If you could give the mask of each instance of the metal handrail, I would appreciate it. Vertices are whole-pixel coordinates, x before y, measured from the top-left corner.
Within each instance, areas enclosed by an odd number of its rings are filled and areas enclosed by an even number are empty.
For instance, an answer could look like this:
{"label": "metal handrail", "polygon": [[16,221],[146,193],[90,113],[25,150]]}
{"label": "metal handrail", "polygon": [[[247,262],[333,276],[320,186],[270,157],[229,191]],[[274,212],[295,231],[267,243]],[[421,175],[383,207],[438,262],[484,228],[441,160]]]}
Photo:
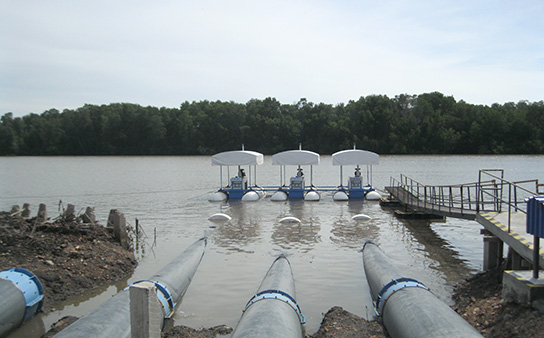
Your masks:
{"label": "metal handrail", "polygon": [[[540,187],[544,187],[544,183],[539,185],[538,180],[528,180],[513,182],[504,179],[504,169],[482,169],[479,173],[478,182],[452,185],[425,185],[403,174],[400,175],[400,180],[390,177],[390,186],[402,188],[406,192],[405,199],[409,201],[410,205],[432,211],[439,210],[447,210],[451,214],[453,209],[460,211],[462,215],[468,212],[474,212],[487,211],[502,212],[504,206],[508,207],[509,216],[508,225],[510,232],[510,220],[512,212],[525,212],[525,197],[537,195]],[[535,191],[525,188],[520,184],[535,183]],[[491,179],[482,181],[482,175],[488,175]],[[501,172],[499,177],[491,172]]]}
{"label": "metal handrail", "polygon": [[[470,211],[475,211],[476,202],[473,198],[477,195],[476,190],[478,183],[471,183],[451,185],[425,185],[405,175],[401,174],[400,180],[391,177],[390,181],[390,185],[394,187],[400,187],[409,194],[405,197],[410,200],[410,204],[420,208],[428,209],[432,211],[446,208],[450,214],[453,209],[459,209],[462,215]],[[486,184],[491,185],[492,181]],[[482,181],[479,185],[483,185]]]}
{"label": "metal handrail", "polygon": [[[502,205],[505,204],[508,206],[508,232],[511,232],[511,221],[512,207],[516,213],[517,212],[527,213],[526,208],[526,198],[532,196],[539,195],[539,188],[543,186],[543,184],[539,184],[538,180],[536,179],[511,182],[503,178],[503,171],[500,169],[482,169],[479,173],[479,177],[481,180],[482,174],[489,176],[501,182],[496,184],[501,186],[501,197],[491,196],[499,206],[499,212],[502,212]],[[520,185],[528,183],[535,183],[535,190],[530,190]],[[506,200],[502,195],[503,186],[508,186],[508,197]],[[491,173],[492,172],[501,171],[502,175],[500,177]],[[484,193],[489,194],[487,191],[481,190],[482,197]]]}

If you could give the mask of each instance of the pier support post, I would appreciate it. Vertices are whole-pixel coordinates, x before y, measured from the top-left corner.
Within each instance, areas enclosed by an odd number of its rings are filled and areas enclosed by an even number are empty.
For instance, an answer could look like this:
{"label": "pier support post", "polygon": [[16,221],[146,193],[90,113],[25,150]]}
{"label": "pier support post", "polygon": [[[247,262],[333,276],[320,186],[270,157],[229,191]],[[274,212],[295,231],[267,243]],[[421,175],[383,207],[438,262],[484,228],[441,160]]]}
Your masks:
{"label": "pier support post", "polygon": [[503,243],[498,237],[490,235],[484,235],[484,250],[483,255],[484,253],[483,264],[483,270],[486,271],[497,267],[500,265],[503,255]]}
{"label": "pier support post", "polygon": [[131,334],[131,338],[160,338],[163,319],[163,316],[160,302],[157,296],[155,284],[151,282],[140,282],[140,283],[130,286],[129,290],[130,296],[130,312]]}
{"label": "pier support post", "polygon": [[510,270],[522,270],[523,268],[523,259],[521,255],[520,255],[509,247],[508,252],[506,268]]}

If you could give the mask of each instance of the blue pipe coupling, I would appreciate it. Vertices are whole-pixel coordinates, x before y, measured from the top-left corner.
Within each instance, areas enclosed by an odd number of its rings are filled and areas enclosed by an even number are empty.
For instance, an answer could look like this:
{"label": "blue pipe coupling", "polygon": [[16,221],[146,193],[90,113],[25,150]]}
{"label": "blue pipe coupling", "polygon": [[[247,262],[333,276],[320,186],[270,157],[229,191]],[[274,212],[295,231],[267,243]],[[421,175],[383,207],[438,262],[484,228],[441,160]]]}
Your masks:
{"label": "blue pipe coupling", "polygon": [[20,290],[24,297],[25,301],[25,312],[23,322],[31,318],[42,309],[44,294],[44,289],[39,279],[31,272],[22,268],[15,267],[13,268],[6,269],[0,272],[0,278],[8,280],[14,284]]}
{"label": "blue pipe coupling", "polygon": [[280,290],[265,290],[258,293],[251,298],[246,305],[245,309],[242,311],[244,312],[253,304],[258,301],[265,299],[274,299],[282,301],[288,304],[297,314],[300,320],[300,324],[305,324],[306,320],[304,315],[303,315],[299,306],[293,297],[287,293]]}
{"label": "blue pipe coupling", "polygon": [[410,278],[403,277],[396,279],[392,280],[384,286],[378,295],[375,304],[375,311],[378,317],[378,319],[382,318],[385,305],[390,296],[399,291],[405,288],[412,287],[417,287],[429,290],[424,284],[414,279]]}

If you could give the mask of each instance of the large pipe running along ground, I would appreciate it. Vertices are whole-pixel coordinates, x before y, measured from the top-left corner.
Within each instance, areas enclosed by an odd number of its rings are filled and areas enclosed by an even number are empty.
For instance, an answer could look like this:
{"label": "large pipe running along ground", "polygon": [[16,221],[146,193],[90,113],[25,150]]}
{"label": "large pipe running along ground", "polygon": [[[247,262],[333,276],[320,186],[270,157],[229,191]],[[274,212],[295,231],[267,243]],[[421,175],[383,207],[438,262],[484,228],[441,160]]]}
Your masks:
{"label": "large pipe running along ground", "polygon": [[286,257],[281,254],[273,263],[264,278],[256,294],[249,301],[231,338],[253,337],[255,338],[264,337],[280,337],[285,338],[294,337],[301,338],[303,335],[302,325],[305,321],[300,309],[295,300],[295,284],[290,264]]}
{"label": "large pipe running along ground", "polygon": [[464,337],[482,337],[480,333],[447,305],[441,301],[427,289],[424,285],[417,281],[409,278],[403,278],[401,273],[391,262],[382,250],[376,245],[369,241],[362,247],[364,268],[373,299],[375,302],[377,314],[392,338],[431,337]]}
{"label": "large pipe running along ground", "polygon": [[43,288],[41,283],[37,277],[29,271],[21,268],[12,268],[0,271],[0,337],[4,337],[27,320],[33,317],[36,313],[40,311],[43,303]]}
{"label": "large pipe running along ground", "polygon": [[[86,338],[93,337],[104,338],[119,337],[131,337],[129,290],[128,287],[101,305],[93,311],[72,324],[55,336],[59,338],[65,337],[70,338],[77,337]],[[202,259],[207,243],[207,238],[202,238],[193,244],[156,274],[150,277],[148,281],[155,282],[158,297],[163,305],[164,318],[173,315],[174,308],[181,299],[188,287]]]}

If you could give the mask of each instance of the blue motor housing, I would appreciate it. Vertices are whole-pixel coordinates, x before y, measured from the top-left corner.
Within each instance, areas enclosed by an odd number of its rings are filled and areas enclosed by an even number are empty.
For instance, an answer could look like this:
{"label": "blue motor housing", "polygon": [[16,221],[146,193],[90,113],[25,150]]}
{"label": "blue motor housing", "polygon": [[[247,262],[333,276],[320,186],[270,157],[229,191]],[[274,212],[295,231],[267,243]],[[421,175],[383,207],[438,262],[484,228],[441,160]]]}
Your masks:
{"label": "blue motor housing", "polygon": [[350,199],[361,199],[365,197],[365,189],[363,189],[362,181],[362,177],[358,176],[353,176],[355,177],[349,177],[348,186],[348,195]]}
{"label": "blue motor housing", "polygon": [[296,177],[291,177],[290,181],[289,198],[290,200],[295,199],[303,199],[304,197],[304,189],[305,185],[304,181],[304,177],[298,176],[294,176]]}
{"label": "blue motor housing", "polygon": [[236,176],[231,178],[231,187],[228,191],[229,200],[230,199],[240,199],[243,197],[244,193],[244,179],[241,177]]}

